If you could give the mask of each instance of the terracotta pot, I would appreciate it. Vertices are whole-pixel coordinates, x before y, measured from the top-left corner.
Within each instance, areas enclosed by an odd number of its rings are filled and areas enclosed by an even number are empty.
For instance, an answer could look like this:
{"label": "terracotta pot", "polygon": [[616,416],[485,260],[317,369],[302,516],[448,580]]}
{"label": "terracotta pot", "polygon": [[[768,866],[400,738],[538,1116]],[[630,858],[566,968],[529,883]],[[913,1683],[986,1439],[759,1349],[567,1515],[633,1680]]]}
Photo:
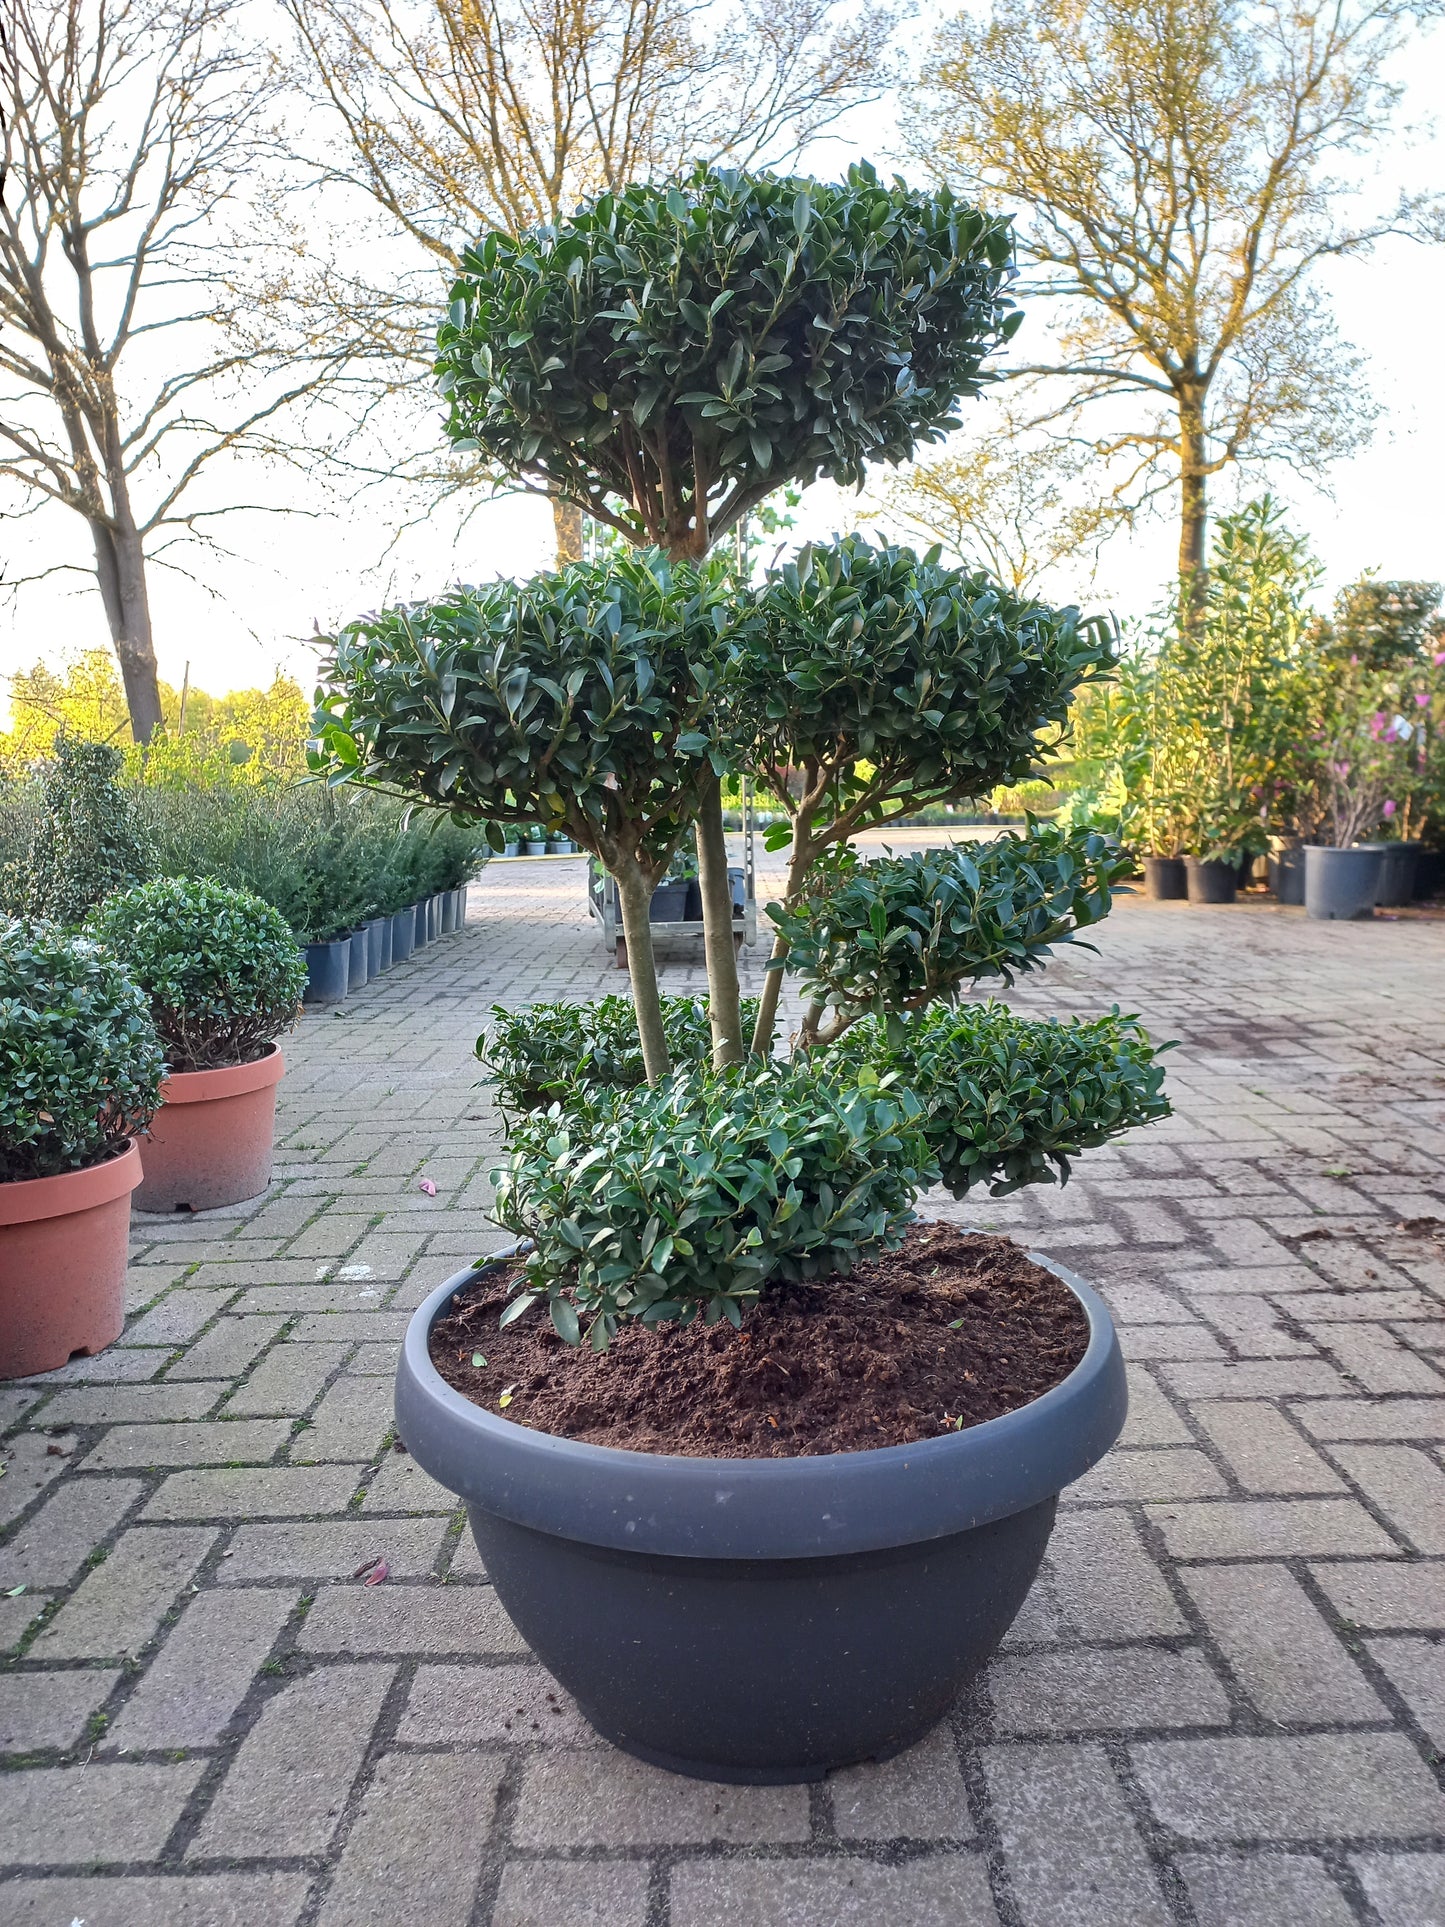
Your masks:
{"label": "terracotta pot", "polygon": [[144,1176],[134,1200],[138,1209],[153,1212],[210,1209],[255,1197],[269,1184],[272,1162],[276,1089],[285,1069],[281,1052],[273,1045],[267,1056],[247,1063],[188,1073],[173,1073],[161,1084],[163,1102],[140,1152]]}
{"label": "terracotta pot", "polygon": [[53,1177],[0,1184],[0,1378],[15,1378],[59,1368],[77,1353],[96,1354],[116,1339],[123,1330],[131,1193],[141,1180],[141,1161],[135,1141],[120,1155],[83,1169]]}

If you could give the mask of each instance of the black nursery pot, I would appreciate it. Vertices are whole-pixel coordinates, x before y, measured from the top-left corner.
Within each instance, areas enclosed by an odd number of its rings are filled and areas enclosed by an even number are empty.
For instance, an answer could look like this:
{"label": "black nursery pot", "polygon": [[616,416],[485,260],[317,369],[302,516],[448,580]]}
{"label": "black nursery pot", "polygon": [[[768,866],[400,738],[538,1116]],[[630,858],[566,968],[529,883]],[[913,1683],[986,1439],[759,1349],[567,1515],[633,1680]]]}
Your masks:
{"label": "black nursery pot", "polygon": [[1193,904],[1227,904],[1235,901],[1240,873],[1236,864],[1223,861],[1202,859],[1190,856],[1185,859],[1188,901]]}
{"label": "black nursery pot", "polygon": [[1107,1308],[1083,1281],[1050,1264],[1083,1304],[1091,1329],[1086,1355],[1067,1379],[1029,1406],[958,1434],[876,1450],[783,1460],[683,1457],[596,1447],[531,1430],[474,1405],[445,1384],[428,1358],[429,1329],[473,1269],[441,1285],[413,1315],[398,1368],[395,1408],[400,1435],[421,1467],[466,1502],[476,1543],[502,1603],[521,1634],[607,1740],[653,1764],[705,1779],[756,1784],[817,1780],[832,1768],[893,1755],[924,1737],[1000,1643],[1035,1579],[1052,1528],[1058,1492],[1103,1457],[1122,1429],[1127,1406],[1124,1366]]}
{"label": "black nursery pot", "polygon": [[1186,865],[1183,857],[1151,856],[1146,855],[1143,859],[1146,897],[1157,900],[1183,900],[1188,895]]}

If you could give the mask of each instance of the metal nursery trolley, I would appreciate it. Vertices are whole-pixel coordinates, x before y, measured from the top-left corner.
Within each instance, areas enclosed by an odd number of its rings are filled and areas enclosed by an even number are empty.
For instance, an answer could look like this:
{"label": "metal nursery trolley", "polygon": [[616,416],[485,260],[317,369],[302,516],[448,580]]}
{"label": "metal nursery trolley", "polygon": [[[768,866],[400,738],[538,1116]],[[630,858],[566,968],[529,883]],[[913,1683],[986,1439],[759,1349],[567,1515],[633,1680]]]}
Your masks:
{"label": "metal nursery trolley", "polygon": [[[745,777],[741,783],[742,864],[728,868],[733,891],[733,927],[735,946],[754,945],[757,940],[755,841],[755,808],[751,782]],[[659,936],[701,946],[703,937],[700,902],[695,883],[690,887],[683,881],[661,884],[653,895],[651,919],[655,942]],[[618,968],[627,968],[626,946],[615,880],[592,858],[587,865],[587,899],[589,914],[600,926],[605,943],[613,948]]]}

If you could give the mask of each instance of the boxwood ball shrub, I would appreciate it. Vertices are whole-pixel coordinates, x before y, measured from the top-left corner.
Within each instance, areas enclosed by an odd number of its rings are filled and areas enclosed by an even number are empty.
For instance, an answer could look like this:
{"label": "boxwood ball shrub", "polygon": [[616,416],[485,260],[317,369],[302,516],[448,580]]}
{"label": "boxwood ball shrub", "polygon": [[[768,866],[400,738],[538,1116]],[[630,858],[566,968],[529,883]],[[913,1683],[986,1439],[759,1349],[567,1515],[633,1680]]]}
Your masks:
{"label": "boxwood ball shrub", "polygon": [[[506,1111],[527,1111],[564,1102],[580,1090],[633,1089],[647,1082],[634,1004],[626,997],[611,995],[591,1003],[538,1004],[515,1010],[493,1005],[491,1030],[477,1039],[477,1055],[492,1076],[499,1104]],[[711,1051],[711,1032],[706,999],[672,995],[660,998],[662,1021],[673,1065],[706,1065]],[[757,998],[743,999],[744,1021],[751,1024],[756,1014]]]}
{"label": "boxwood ball shrub", "polygon": [[283,916],[260,898],[209,878],[168,877],[110,896],[91,920],[91,934],[116,955],[145,995],[171,1071],[189,1072],[255,1060],[298,1019],[306,975],[304,958]]}
{"label": "boxwood ball shrub", "polygon": [[45,924],[12,919],[0,924],[0,1183],[51,1177],[99,1163],[117,1154],[147,1126],[159,1105],[164,1059],[146,998],[116,958],[91,940]]}
{"label": "boxwood ball shrub", "polygon": [[1169,1114],[1158,1054],[1136,1018],[1115,1010],[1103,1017],[1062,1021],[1025,1018],[998,1002],[935,1006],[903,1021],[864,1017],[825,1058],[840,1077],[852,1073],[865,1088],[893,1077],[922,1105],[922,1125],[943,1183],[959,1198],[985,1182],[991,1195],[1005,1195],[1033,1182],[1067,1182],[1073,1156]]}
{"label": "boxwood ball shrub", "polygon": [[515,1124],[510,1167],[498,1183],[496,1221],[533,1240],[534,1248],[504,1318],[520,1315],[536,1299],[546,1299],[558,1334],[577,1343],[582,1320],[594,1348],[605,1349],[622,1319],[740,1322],[767,1283],[848,1273],[861,1255],[898,1246],[911,1219],[913,1198],[936,1176],[918,1102],[907,1089],[838,1081],[822,1067],[770,1065],[722,1071],[679,1069],[660,1085],[630,1092],[599,1092],[569,1117],[558,1107]]}
{"label": "boxwood ball shrub", "polygon": [[980,391],[987,356],[1013,333],[1021,318],[1005,292],[1013,272],[1010,223],[961,204],[946,187],[932,193],[881,182],[870,166],[855,165],[838,184],[699,166],[681,179],[603,194],[565,221],[515,237],[493,231],[467,252],[438,336],[440,390],[450,405],[448,432],[456,447],[480,450],[508,473],[564,494],[635,541],[696,558],[784,481],[861,484],[867,461],[899,461],[958,425],[957,400]]}

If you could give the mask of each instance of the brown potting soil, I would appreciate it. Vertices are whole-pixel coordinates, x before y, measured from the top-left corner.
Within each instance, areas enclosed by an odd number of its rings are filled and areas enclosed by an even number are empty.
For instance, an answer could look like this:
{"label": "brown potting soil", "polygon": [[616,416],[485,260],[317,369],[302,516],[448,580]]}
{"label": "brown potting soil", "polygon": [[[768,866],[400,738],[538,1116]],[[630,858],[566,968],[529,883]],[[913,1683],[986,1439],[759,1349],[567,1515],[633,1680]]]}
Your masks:
{"label": "brown potting soil", "polygon": [[913,1227],[901,1249],[861,1264],[850,1277],[769,1287],[742,1325],[623,1325],[606,1353],[568,1345],[555,1335],[543,1306],[498,1330],[515,1266],[501,1267],[461,1292],[431,1331],[430,1357],[443,1378],[472,1402],[533,1429],[591,1444],[687,1456],[750,1457],[807,1456],[917,1442],[975,1425],[1032,1402],[1069,1374],[1087,1349],[1088,1320],[1073,1293],[1011,1240],[929,1222]]}

